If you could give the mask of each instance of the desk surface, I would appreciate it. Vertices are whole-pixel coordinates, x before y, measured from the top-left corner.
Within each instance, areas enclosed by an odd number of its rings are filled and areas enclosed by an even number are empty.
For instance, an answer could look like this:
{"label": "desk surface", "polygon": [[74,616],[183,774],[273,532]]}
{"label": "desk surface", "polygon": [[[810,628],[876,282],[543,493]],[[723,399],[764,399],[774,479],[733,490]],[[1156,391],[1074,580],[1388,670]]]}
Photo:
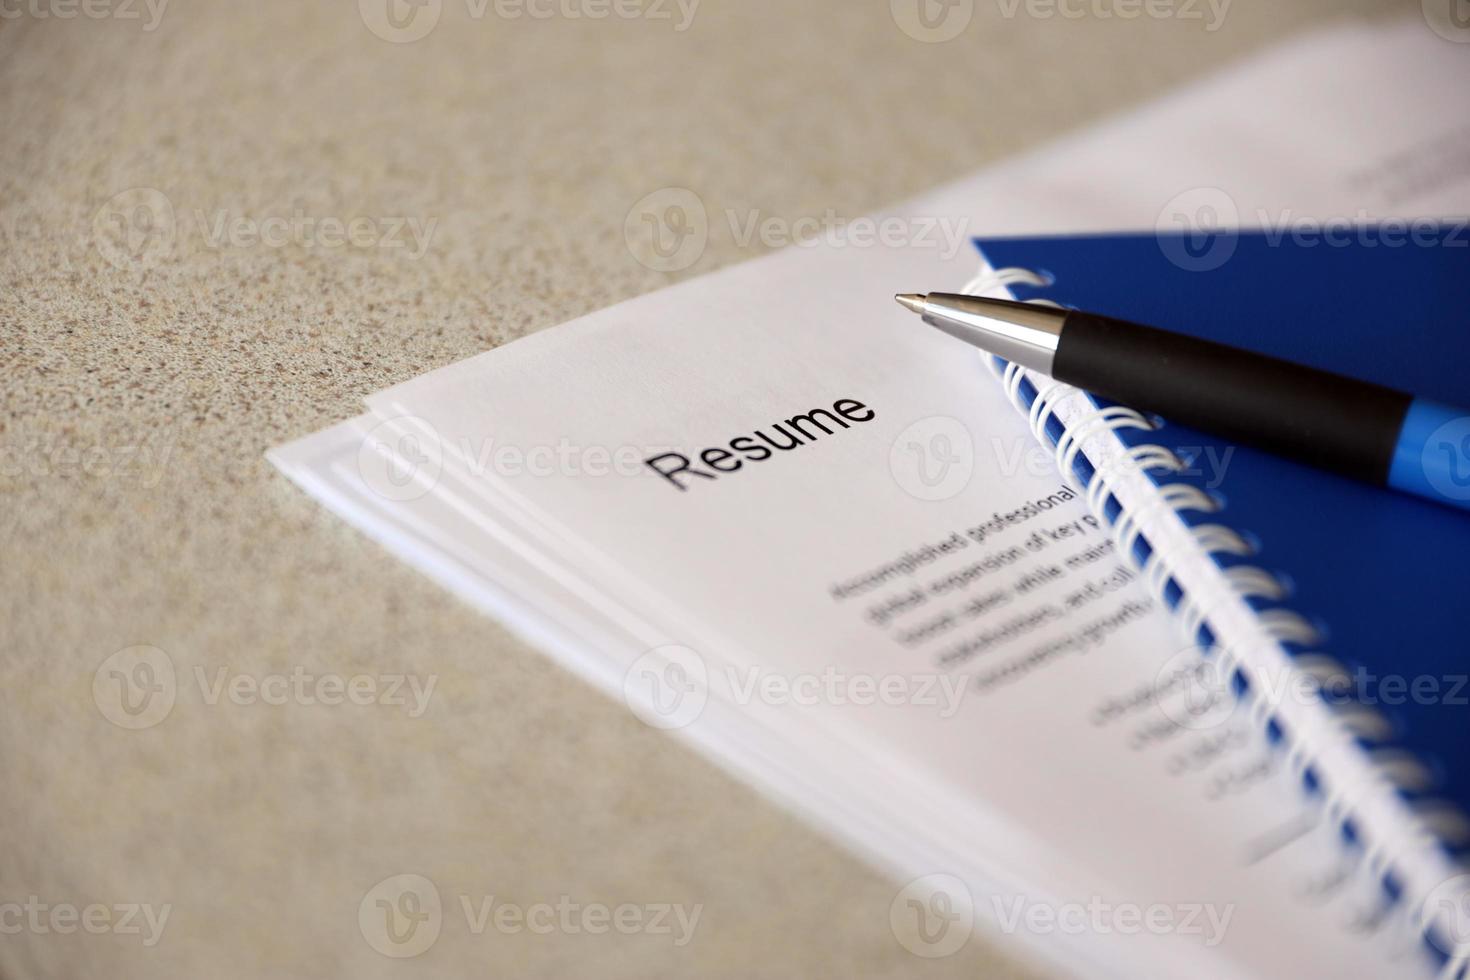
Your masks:
{"label": "desk surface", "polygon": [[[266,448],[357,413],[364,394],[599,307],[751,256],[723,216],[860,215],[1142,100],[1329,16],[1417,11],[1413,2],[1237,0],[1214,31],[1207,20],[1041,16],[1054,5],[979,2],[956,40],[925,44],[904,33],[882,0],[704,0],[686,31],[676,3],[669,18],[532,19],[529,5],[430,1],[391,22],[354,3],[204,2],[95,6],[73,18],[63,0],[40,0],[0,23],[0,368],[0,544],[0,775],[0,901],[171,907],[161,938],[31,926],[0,944],[0,975],[117,977],[276,976],[1021,976],[1009,955],[980,935],[948,959],[921,962],[895,942],[887,920],[895,885],[670,738],[655,732],[329,515],[264,463]],[[493,895],[509,903],[702,904],[694,941],[676,950],[669,936],[472,931],[459,905]],[[624,218],[643,196],[669,185],[696,190],[710,215],[710,243],[691,268],[665,274],[635,262],[624,238]],[[432,878],[446,906],[439,939],[411,961],[380,956],[359,931],[359,904],[378,881],[409,872]],[[437,678],[427,712],[389,704],[326,704],[252,685],[251,679],[367,675]],[[119,703],[109,657],[138,644],[161,650],[174,703]],[[442,18],[423,39],[401,42],[428,14]]]}

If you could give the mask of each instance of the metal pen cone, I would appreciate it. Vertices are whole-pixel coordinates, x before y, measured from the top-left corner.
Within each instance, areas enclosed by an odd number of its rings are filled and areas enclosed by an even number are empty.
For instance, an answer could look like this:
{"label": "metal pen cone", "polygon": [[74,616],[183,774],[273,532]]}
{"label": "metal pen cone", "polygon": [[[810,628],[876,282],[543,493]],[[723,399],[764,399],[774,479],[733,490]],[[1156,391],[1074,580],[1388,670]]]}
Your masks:
{"label": "metal pen cone", "polygon": [[1051,374],[1066,314],[1065,310],[1007,300],[943,293],[911,294],[895,295],[897,302],[922,316],[925,322],[971,345],[1030,369]]}

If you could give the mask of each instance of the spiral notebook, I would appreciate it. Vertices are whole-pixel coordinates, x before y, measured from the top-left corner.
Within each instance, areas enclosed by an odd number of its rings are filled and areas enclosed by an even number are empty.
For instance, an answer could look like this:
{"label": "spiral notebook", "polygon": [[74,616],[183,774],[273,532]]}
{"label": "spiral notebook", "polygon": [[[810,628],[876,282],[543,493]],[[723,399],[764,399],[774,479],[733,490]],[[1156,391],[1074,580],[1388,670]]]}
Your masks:
{"label": "spiral notebook", "polygon": [[[1322,797],[1352,845],[1368,854],[1388,894],[1443,914],[1432,942],[1443,952],[1466,939],[1455,883],[1406,867],[1417,858],[1464,859],[1470,835],[1470,651],[1463,604],[1470,596],[1470,517],[1459,511],[1343,478],[1174,424],[1112,408],[1109,431],[1125,452],[1108,463],[1084,450],[1072,458],[1072,473],[1092,491],[1101,511],[1133,541],[1131,552],[1168,605],[1187,618],[1202,650],[1224,662],[1211,676],[1229,686],[1287,748],[1309,792]],[[1470,234],[1466,221],[1342,225],[1327,239],[1316,224],[1207,235],[1130,234],[990,239],[977,242],[990,269],[976,287],[1007,284],[1014,299],[1045,301],[1156,325],[1458,404],[1470,404],[1470,329]],[[1120,461],[1137,461],[1218,572],[1185,585],[1168,571],[1190,556],[1153,548],[1148,534],[1169,517],[1141,515],[1146,503],[1125,510],[1106,488]],[[1079,393],[1002,365],[1010,389],[1043,438],[1068,450],[1076,434],[1049,408]],[[1312,686],[1281,686],[1269,662],[1244,647],[1262,635],[1280,638]],[[1382,782],[1354,782],[1318,761],[1350,739],[1376,767]],[[1400,804],[1407,818],[1395,836],[1365,836],[1358,812],[1374,793],[1385,810]],[[1227,592],[1243,597],[1257,617],[1258,635],[1216,618]],[[1325,707],[1334,720],[1325,728],[1309,717]],[[1109,404],[1081,395],[1101,411]]]}
{"label": "spiral notebook", "polygon": [[[1302,709],[1273,726],[1193,690],[1203,662],[1200,627],[1304,677],[1280,642],[1306,636],[1307,618],[1247,603],[1241,592],[1280,590],[1282,579],[1248,563],[1226,568],[1205,551],[1246,550],[1252,531],[1270,556],[1267,524],[1179,521],[1179,509],[1213,507],[1219,489],[1113,469],[1110,454],[1173,465],[1166,450],[1115,436],[1145,422],[1125,408],[1060,397],[1015,371],[997,385],[984,362],[893,304],[895,291],[958,288],[975,270],[969,238],[1152,227],[1205,187],[1240,211],[1330,215],[1365,206],[1400,215],[1454,213],[1466,182],[1464,117],[1449,100],[1422,97],[1470,86],[1470,61],[1415,20],[1392,25],[1347,25],[1286,42],[1225,74],[868,220],[876,233],[793,248],[669,286],[441,368],[365,399],[368,413],[271,451],[270,459],[300,487],[397,555],[534,643],[634,714],[604,713],[590,739],[643,724],[670,732],[867,859],[893,880],[877,906],[843,910],[891,930],[896,957],[954,956],[981,930],[1065,974],[1096,976],[1426,976],[1435,966],[1416,917],[1381,882],[1420,897],[1451,867],[1443,850],[1400,850],[1396,842],[1433,821],[1372,784],[1429,757],[1415,753],[1396,770],[1339,733],[1337,718]],[[1006,396],[1039,403],[1034,420],[1059,443],[1049,455]],[[1369,860],[1342,844],[1343,826],[1356,827]],[[935,227],[967,227],[950,252]],[[1323,790],[1302,792],[1308,767]],[[700,928],[720,928],[712,907]],[[1306,764],[1289,749],[1312,745]]]}

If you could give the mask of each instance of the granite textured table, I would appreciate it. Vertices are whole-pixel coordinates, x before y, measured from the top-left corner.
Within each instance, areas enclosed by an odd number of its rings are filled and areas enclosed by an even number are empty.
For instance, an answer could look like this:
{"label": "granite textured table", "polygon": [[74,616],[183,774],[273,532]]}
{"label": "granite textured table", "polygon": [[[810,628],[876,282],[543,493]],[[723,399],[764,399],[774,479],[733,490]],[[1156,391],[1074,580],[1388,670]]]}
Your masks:
{"label": "granite textured table", "polygon": [[[0,971],[5,977],[450,976],[1022,976],[1005,945],[979,933],[949,958],[922,960],[894,940],[887,913],[898,886],[428,582],[291,487],[262,460],[266,448],[351,415],[372,391],[611,303],[752,256],[770,243],[741,241],[724,216],[857,216],[1143,100],[1328,17],[1417,15],[1418,2],[1312,0],[1149,6],[1172,16],[1114,17],[1127,3],[960,0],[919,21],[910,0],[705,0],[701,4],[512,0],[260,0],[23,0],[0,7],[0,619]],[[666,186],[692,189],[710,215],[708,245],[683,268],[662,272],[636,260],[624,223],[635,203]],[[543,931],[476,920],[489,896],[512,906],[702,906],[690,941],[649,929],[596,933],[576,915]],[[437,938],[412,959],[383,956],[363,925],[382,880],[423,874],[443,897]],[[388,695],[392,675],[435,681],[426,705]],[[367,678],[366,698],[331,697],[320,678]]]}

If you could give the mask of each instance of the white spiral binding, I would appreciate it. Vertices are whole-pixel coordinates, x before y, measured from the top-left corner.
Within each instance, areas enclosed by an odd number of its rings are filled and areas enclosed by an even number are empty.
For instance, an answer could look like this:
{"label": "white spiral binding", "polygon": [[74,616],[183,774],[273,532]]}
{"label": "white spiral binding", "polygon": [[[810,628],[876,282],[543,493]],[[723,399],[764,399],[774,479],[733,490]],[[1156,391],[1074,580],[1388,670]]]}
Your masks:
{"label": "white spiral binding", "polygon": [[[1165,511],[1214,513],[1222,508],[1217,500],[1195,486],[1183,483],[1161,484],[1152,502],[1109,519],[1105,509],[1115,479],[1125,466],[1135,472],[1161,473],[1182,472],[1186,467],[1176,454],[1161,445],[1141,445],[1128,450],[1108,466],[1098,466],[1083,493],[1091,510],[1110,530],[1116,547],[1139,574],[1149,590],[1164,606],[1172,567],[1153,547],[1140,564],[1133,551],[1146,526]],[[1048,436],[1045,425],[1060,404],[1086,394],[1065,383],[1036,381],[1037,394],[1028,406],[1021,398],[1021,386],[1028,376],[1017,364],[988,359],[1008,398],[1022,412],[1039,443],[1052,445],[1060,472],[1068,478],[1085,441],[1101,433],[1125,429],[1156,430],[1158,425],[1138,411],[1120,406],[1096,409],[1071,422],[1055,441]],[[1368,748],[1373,777],[1351,784],[1318,781],[1322,811],[1336,828],[1351,820],[1362,794],[1421,789],[1429,784],[1431,774],[1419,760],[1403,750]],[[1410,802],[1418,823],[1409,840],[1415,847],[1434,840],[1470,839],[1470,817],[1446,801],[1424,800]],[[1221,572],[1227,586],[1215,603],[1248,597],[1281,602],[1290,591],[1283,581],[1258,566],[1238,565]],[[1367,704],[1331,704],[1331,720],[1341,733],[1372,743],[1380,742],[1393,731],[1388,718]],[[1257,612],[1262,630],[1272,642],[1309,646],[1321,641],[1317,630],[1301,614],[1275,607]],[[979,294],[1014,285],[1051,286],[1051,280],[1031,270],[1015,267],[984,271],[961,288],[965,294]],[[1207,554],[1253,555],[1256,549],[1236,531],[1217,523],[1191,529],[1200,550]],[[1173,610],[1188,639],[1194,643],[1216,609],[1185,592]],[[1322,653],[1300,653],[1293,658],[1293,665],[1321,683],[1350,675],[1340,662]],[[1376,841],[1348,859],[1367,868],[1377,882],[1400,862],[1386,841]],[[1284,758],[1297,781],[1303,781],[1313,762],[1304,739],[1289,739]],[[1216,644],[1208,651],[1222,677],[1235,678],[1241,670],[1241,650]],[[1263,729],[1275,719],[1276,710],[1265,698],[1245,697],[1250,722]],[[1470,946],[1459,945],[1449,957],[1439,976],[1459,980],[1470,963]],[[1396,911],[1401,926],[1423,931],[1425,922],[1409,920],[1410,909]],[[1035,305],[1060,306],[1048,300],[1034,300]]]}

